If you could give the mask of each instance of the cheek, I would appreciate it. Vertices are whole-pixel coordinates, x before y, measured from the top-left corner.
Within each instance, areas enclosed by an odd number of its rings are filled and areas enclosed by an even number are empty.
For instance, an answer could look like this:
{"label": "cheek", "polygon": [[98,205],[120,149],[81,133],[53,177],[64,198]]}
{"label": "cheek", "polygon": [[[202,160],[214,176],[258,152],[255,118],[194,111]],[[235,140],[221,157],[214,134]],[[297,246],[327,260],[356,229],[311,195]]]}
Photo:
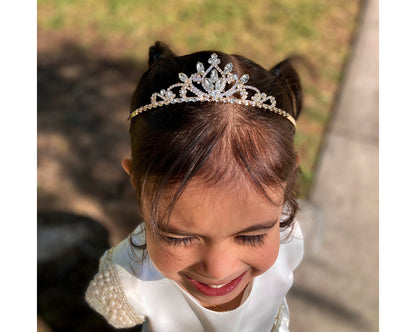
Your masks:
{"label": "cheek", "polygon": [[259,273],[263,273],[271,267],[275,262],[278,256],[280,243],[279,238],[276,239],[272,239],[264,244],[264,246],[259,248],[254,251],[256,253],[251,258],[251,266],[256,269]]}
{"label": "cheek", "polygon": [[156,242],[152,236],[146,234],[146,238],[148,253],[154,265],[159,272],[165,276],[171,279],[175,279],[175,275],[186,267],[186,261],[183,256],[176,252],[158,244]]}
{"label": "cheek", "polygon": [[259,255],[257,264],[259,269],[260,269],[264,272],[270,268],[275,262],[278,256],[279,250],[279,246],[275,246],[268,248],[263,252]]}

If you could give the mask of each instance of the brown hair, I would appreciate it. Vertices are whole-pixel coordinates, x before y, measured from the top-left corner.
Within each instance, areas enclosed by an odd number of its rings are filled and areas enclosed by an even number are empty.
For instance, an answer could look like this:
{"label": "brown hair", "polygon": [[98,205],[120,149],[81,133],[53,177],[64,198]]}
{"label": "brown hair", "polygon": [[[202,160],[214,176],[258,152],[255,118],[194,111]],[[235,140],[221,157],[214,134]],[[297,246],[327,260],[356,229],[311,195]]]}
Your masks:
{"label": "brown hair", "polygon": [[[285,218],[279,226],[286,229],[292,225],[298,207],[295,197],[294,187],[297,173],[294,140],[295,129],[291,122],[283,117],[269,111],[251,106],[210,102],[197,102],[165,105],[143,113],[131,119],[130,130],[132,154],[131,176],[136,188],[139,210],[142,211],[143,197],[150,201],[150,226],[153,231],[157,222],[168,216],[175,203],[191,179],[196,178],[210,184],[227,183],[241,179],[248,179],[257,190],[270,200],[264,188],[284,184]],[[302,92],[299,78],[296,72],[290,64],[290,59],[284,60],[268,71],[252,61],[239,55],[230,55],[217,51],[204,51],[178,57],[163,42],[157,42],[149,50],[149,68],[142,76],[132,98],[131,111],[150,102],[151,94],[178,82],[178,73],[183,72],[189,76],[195,72],[198,60],[205,64],[213,52],[217,54],[223,68],[228,62],[233,64],[233,72],[239,75],[250,74],[249,85],[255,86],[261,91],[276,98],[276,105],[297,119],[302,106]],[[164,190],[173,190],[173,196],[167,211],[162,215],[160,209],[161,198]]]}

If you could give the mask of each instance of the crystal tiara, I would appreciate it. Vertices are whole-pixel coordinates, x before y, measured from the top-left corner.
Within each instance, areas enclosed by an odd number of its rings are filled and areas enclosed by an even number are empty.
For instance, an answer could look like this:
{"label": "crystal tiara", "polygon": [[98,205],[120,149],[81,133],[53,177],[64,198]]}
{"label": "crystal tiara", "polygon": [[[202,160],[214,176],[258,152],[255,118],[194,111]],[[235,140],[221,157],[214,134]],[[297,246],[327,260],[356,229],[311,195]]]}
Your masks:
{"label": "crystal tiara", "polygon": [[[185,73],[179,73],[179,78],[180,82],[172,85],[166,89],[153,93],[151,97],[151,103],[138,108],[131,113],[129,119],[131,119],[137,115],[150,109],[176,103],[199,102],[213,102],[248,105],[265,109],[287,118],[296,128],[296,121],[291,115],[276,106],[276,101],[274,97],[261,92],[256,88],[245,84],[249,79],[249,74],[244,74],[239,78],[237,74],[232,73],[233,66],[230,62],[225,66],[223,71],[219,66],[220,61],[214,52],[208,60],[210,66],[205,72],[204,65],[199,61],[196,66],[197,72],[188,77]],[[248,100],[248,90],[252,90],[256,93]],[[171,90],[180,87],[179,97]],[[231,88],[225,90],[226,84],[233,84]],[[187,96],[188,92],[194,94],[191,96]],[[237,99],[235,94],[240,95]],[[202,86],[203,90],[198,87]]]}

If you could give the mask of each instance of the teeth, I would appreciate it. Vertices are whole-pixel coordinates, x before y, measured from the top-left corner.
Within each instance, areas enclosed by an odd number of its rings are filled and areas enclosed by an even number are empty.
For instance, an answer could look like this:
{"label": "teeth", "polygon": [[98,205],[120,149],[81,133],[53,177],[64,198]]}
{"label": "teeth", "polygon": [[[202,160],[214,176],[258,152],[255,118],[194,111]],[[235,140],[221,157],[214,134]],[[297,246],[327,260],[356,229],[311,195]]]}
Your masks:
{"label": "teeth", "polygon": [[214,288],[220,288],[224,286],[225,285],[227,284],[225,283],[226,284],[216,285],[208,285],[209,287]]}

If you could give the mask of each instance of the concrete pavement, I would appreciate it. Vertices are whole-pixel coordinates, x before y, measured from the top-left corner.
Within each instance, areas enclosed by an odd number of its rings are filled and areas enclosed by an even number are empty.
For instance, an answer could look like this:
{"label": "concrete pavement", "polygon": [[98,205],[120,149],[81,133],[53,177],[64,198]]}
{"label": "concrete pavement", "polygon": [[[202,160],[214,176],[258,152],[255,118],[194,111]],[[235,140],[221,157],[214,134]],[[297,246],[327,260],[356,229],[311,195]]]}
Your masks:
{"label": "concrete pavement", "polygon": [[369,0],[365,5],[357,36],[345,75],[340,96],[326,134],[318,163],[316,176],[310,197],[299,217],[305,230],[305,241],[306,251],[304,261],[295,272],[295,283],[288,297],[288,301],[291,312],[291,332],[311,331],[327,332],[378,331],[378,222],[379,192],[378,177],[379,173],[378,126],[378,0]]}

